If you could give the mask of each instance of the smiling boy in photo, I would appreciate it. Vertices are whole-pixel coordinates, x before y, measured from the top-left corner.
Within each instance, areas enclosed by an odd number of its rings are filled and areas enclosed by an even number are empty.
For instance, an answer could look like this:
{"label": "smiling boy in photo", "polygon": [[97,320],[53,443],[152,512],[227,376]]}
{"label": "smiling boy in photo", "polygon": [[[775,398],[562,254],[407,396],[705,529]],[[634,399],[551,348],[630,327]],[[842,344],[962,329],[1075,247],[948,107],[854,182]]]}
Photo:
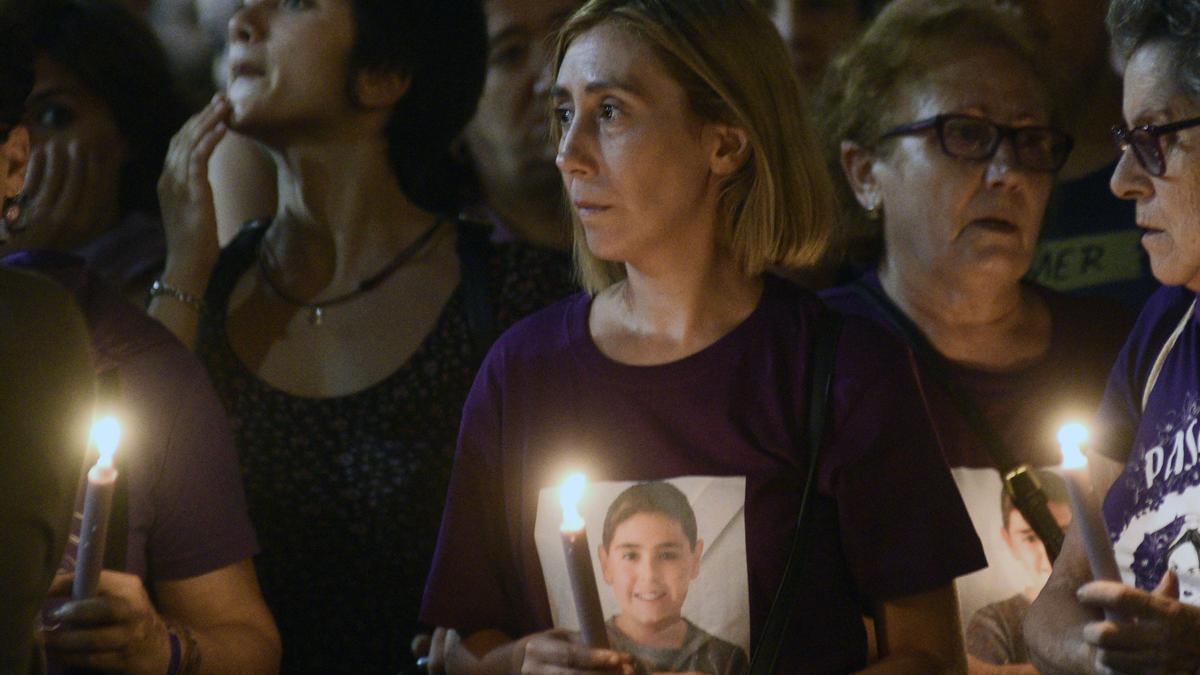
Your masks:
{"label": "smiling boy in photo", "polygon": [[604,523],[602,544],[598,551],[604,579],[616,597],[621,612],[607,621],[609,638],[613,648],[633,655],[644,669],[650,672],[697,672],[718,675],[744,673],[749,667],[744,650],[701,629],[681,614],[691,581],[699,575],[704,541],[698,538],[695,514],[686,497],[679,489],[666,482],[647,482],[626,489],[610,505]]}

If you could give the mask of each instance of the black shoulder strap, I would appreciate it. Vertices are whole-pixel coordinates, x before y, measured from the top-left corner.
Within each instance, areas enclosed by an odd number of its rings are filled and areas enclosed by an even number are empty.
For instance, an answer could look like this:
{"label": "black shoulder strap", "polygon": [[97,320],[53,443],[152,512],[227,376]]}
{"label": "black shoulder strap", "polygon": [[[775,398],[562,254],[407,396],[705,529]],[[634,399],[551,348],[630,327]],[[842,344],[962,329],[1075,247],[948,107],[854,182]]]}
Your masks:
{"label": "black shoulder strap", "polygon": [[495,248],[490,241],[490,231],[485,225],[460,218],[458,226],[457,250],[460,261],[466,317],[477,359],[482,360],[497,336],[496,320],[490,294],[490,261]]}
{"label": "black shoulder strap", "polygon": [[774,673],[780,650],[794,610],[807,558],[804,554],[806,535],[806,517],[816,496],[814,489],[818,467],[818,459],[823,442],[832,390],[832,376],[842,319],[839,314],[830,312],[814,322],[813,344],[808,366],[810,375],[806,433],[808,455],[807,472],[801,498],[796,530],[782,580],[776,591],[759,643],[752,656],[749,675],[769,675]]}
{"label": "black shoulder strap", "polygon": [[988,422],[972,397],[959,384],[944,357],[933,348],[918,327],[878,288],[859,279],[851,284],[853,291],[880,313],[901,332],[924,371],[943,388],[955,409],[980,440],[1000,473],[1005,487],[1015,506],[1041,539],[1052,562],[1057,558],[1063,544],[1063,531],[1047,507],[1047,499],[1035,475],[1028,465],[1016,461],[999,435]]}

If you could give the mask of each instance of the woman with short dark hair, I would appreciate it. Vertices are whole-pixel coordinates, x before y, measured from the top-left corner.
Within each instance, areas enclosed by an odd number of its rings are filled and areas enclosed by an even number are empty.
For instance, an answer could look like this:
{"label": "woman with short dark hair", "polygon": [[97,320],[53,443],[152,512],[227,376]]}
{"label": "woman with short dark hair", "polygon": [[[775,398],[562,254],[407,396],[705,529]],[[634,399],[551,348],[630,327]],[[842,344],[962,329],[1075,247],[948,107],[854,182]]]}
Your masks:
{"label": "woman with short dark hair", "polygon": [[[1190,540],[1200,509],[1200,466],[1196,455],[1200,392],[1200,335],[1194,307],[1200,290],[1200,47],[1200,3],[1195,0],[1113,0],[1107,20],[1116,50],[1125,60],[1123,120],[1112,132],[1123,153],[1109,185],[1116,196],[1136,202],[1137,220],[1155,277],[1163,284],[1145,306],[1110,375],[1105,398],[1096,419],[1095,446],[1088,459],[1096,494],[1105,495],[1103,508],[1122,581],[1093,581],[1081,539],[1069,531],[1064,550],[1046,587],[1032,607],[1026,625],[1034,662],[1043,672],[1195,672],[1200,666],[1200,562],[1194,547],[1175,545]],[[1117,615],[1113,620],[1101,620],[1101,610]]]}
{"label": "woman with short dark hair", "polygon": [[24,213],[13,235],[13,244],[21,248],[71,251],[83,256],[94,271],[115,284],[135,303],[142,304],[153,277],[161,271],[165,251],[156,188],[170,139],[188,115],[171,77],[164,52],[150,29],[124,6],[110,0],[12,0],[3,10],[27,24],[36,52],[34,86],[28,99],[25,119],[34,145],[23,203]]}
{"label": "woman with short dark hair", "polygon": [[[174,139],[160,187],[169,246],[167,264],[149,309],[189,344],[196,344],[234,423],[250,507],[264,550],[258,560],[265,595],[279,621],[284,643],[284,669],[318,672],[398,672],[409,658],[408,640],[417,630],[416,611],[436,536],[463,400],[493,333],[568,289],[535,275],[530,250],[517,243],[492,246],[476,226],[456,220],[458,188],[449,146],[473,114],[484,76],[486,48],[483,13],[478,0],[250,0],[230,20],[228,89],[183,127]],[[259,143],[274,157],[280,196],[273,218],[250,223],[224,250],[219,250],[206,168],[212,149],[229,128]]]}
{"label": "woman with short dark hair", "polygon": [[[53,673],[73,667],[152,675],[169,671],[201,673],[270,673],[279,670],[279,637],[256,580],[253,558],[259,549],[247,511],[231,435],[218,399],[199,362],[163,328],[85,266],[80,257],[54,250],[11,252],[0,243],[0,266],[31,269],[51,278],[72,294],[86,320],[93,365],[104,396],[87,393],[121,418],[125,432],[115,461],[119,471],[103,570],[94,597],[69,600],[82,524],[76,507],[65,552],[46,549],[41,556],[57,570],[42,617],[40,640]],[[24,182],[30,135],[22,113],[34,81],[34,53],[17,50],[18,36],[5,35],[0,63],[0,121],[6,125],[2,167],[5,222],[17,220],[21,205],[14,197]],[[37,388],[24,393],[25,403],[3,402],[33,417],[50,412],[37,404]],[[94,410],[87,410],[82,418],[59,417],[52,421],[66,430],[85,427]],[[28,300],[43,298],[48,315],[58,315],[56,297],[28,288]],[[80,461],[76,458],[74,475],[62,486],[78,499]],[[48,343],[71,338],[70,323],[63,323],[63,335],[44,334],[39,338]],[[51,364],[33,363],[53,376]],[[89,216],[67,205],[67,214]],[[11,21],[14,14],[4,11],[0,20]],[[93,447],[86,463],[97,461]]]}

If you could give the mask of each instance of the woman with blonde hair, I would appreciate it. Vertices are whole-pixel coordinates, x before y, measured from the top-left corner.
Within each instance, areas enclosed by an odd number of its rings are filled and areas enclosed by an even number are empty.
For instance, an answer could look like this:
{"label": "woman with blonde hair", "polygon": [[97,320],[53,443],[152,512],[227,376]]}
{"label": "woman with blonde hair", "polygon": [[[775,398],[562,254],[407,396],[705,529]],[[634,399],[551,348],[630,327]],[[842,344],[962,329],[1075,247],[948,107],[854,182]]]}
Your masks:
{"label": "woman with blonde hair", "polygon": [[[560,33],[553,73],[558,162],[573,209],[577,258],[587,290],[519,323],[493,347],[468,399],[439,543],[422,610],[423,621],[449,629],[432,665],[455,673],[661,670],[626,653],[576,644],[566,631],[575,611],[552,584],[562,553],[536,546],[535,529],[557,539],[558,517],[539,519],[538,503],[566,465],[583,464],[598,484],[692,478],[735,486],[732,524],[744,523],[744,536],[715,537],[682,612],[707,631],[738,644],[755,660],[769,613],[792,616],[776,661],[779,672],[843,671],[865,667],[868,653],[861,615],[872,612],[883,627],[881,666],[923,672],[962,665],[951,580],[983,564],[965,513],[921,413],[907,353],[892,338],[860,321],[847,320],[829,357],[812,363],[833,366],[828,389],[810,387],[813,345],[833,320],[812,295],[764,271],[773,265],[810,264],[824,250],[831,218],[831,189],[803,116],[802,97],[783,44],[766,16],[748,0],[592,0],[571,18]],[[628,599],[650,618],[673,601],[655,566],[672,552],[622,550],[621,557],[646,564]],[[773,606],[809,477],[814,478],[812,507],[805,517],[800,583]],[[634,640],[647,651],[676,652],[688,641],[687,622],[646,620]],[[712,575],[728,605],[700,591],[706,575]],[[712,511],[700,510],[700,529],[712,525]],[[812,404],[828,391],[827,408]]]}

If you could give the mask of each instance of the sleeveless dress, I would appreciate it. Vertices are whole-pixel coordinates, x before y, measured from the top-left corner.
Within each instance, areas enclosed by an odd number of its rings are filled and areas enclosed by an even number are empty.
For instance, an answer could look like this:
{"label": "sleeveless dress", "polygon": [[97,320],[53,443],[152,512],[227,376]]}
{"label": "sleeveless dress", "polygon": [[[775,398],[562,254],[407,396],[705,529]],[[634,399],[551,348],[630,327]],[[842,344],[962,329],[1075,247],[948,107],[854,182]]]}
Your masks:
{"label": "sleeveless dress", "polygon": [[[483,354],[468,317],[473,292],[460,282],[431,331],[405,364],[378,384],[347,396],[316,399],[287,394],[265,383],[247,369],[228,343],[225,320],[230,296],[238,279],[253,265],[267,222],[250,223],[222,253],[207,292],[208,311],[198,334],[197,353],[206,366],[229,415],[239,453],[251,517],[257,529],[262,551],[256,562],[262,588],[283,636],[283,672],[397,673],[410,660],[409,640],[418,630],[417,613],[438,530],[463,403]],[[573,290],[567,255],[516,243],[492,245],[473,264],[485,263],[487,300],[496,331]],[[466,279],[469,257],[461,254]],[[459,224],[460,239],[469,225]]]}

